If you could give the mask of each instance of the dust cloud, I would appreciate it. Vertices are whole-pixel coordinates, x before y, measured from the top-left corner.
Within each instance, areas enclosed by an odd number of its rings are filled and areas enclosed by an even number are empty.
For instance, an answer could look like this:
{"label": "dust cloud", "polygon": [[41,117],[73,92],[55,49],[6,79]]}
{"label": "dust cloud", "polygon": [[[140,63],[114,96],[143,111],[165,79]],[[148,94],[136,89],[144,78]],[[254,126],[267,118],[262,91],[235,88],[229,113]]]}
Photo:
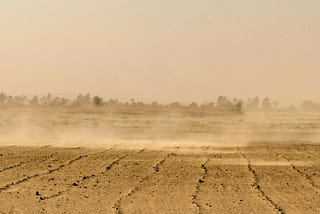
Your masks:
{"label": "dust cloud", "polygon": [[[0,112],[0,145],[39,146],[49,145],[63,147],[84,147],[97,148],[95,147],[144,148],[187,147],[194,147],[213,146],[217,147],[244,146],[254,143],[286,143],[319,142],[320,114],[316,113],[275,111],[271,112],[245,112],[241,114],[216,112],[212,114],[195,114],[194,110],[190,113],[185,109],[180,111],[167,109],[160,112],[150,112],[146,108],[110,108],[106,107],[68,108],[41,107],[33,108],[2,108]],[[198,109],[198,113],[204,110]]]}

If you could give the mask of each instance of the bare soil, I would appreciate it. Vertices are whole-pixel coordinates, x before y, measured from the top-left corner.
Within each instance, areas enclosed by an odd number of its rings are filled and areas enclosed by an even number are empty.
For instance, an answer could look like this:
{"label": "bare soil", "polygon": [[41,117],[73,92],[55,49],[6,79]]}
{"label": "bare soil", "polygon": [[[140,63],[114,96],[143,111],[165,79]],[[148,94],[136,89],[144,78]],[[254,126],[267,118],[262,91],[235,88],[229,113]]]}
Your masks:
{"label": "bare soil", "polygon": [[1,213],[320,213],[320,146],[314,145],[261,145],[241,147],[231,147],[171,148],[160,150],[126,150],[114,148],[100,149],[40,147],[19,147],[13,146],[0,148],[0,195]]}
{"label": "bare soil", "polygon": [[158,115],[123,113],[89,111],[17,110],[0,111],[0,197],[0,213],[228,213],[320,213],[320,144],[318,144],[320,117],[316,115],[271,114],[267,115],[254,114],[242,116],[211,116],[197,117],[172,114]]}

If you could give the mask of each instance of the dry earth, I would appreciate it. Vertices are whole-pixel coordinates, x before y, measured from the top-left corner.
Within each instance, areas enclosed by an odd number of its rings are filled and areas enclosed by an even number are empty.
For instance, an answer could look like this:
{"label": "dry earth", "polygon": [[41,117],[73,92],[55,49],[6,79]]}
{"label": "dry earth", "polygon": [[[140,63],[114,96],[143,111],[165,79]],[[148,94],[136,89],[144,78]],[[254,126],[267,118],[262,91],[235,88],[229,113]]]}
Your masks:
{"label": "dry earth", "polygon": [[317,143],[319,120],[319,115],[297,115],[287,114],[232,116],[195,116],[132,114],[111,114],[107,112],[62,112],[34,111],[20,112],[16,110],[1,112],[0,136],[0,213],[320,213],[320,147]]}
{"label": "dry earth", "polygon": [[316,145],[268,145],[262,144],[243,147],[227,147],[175,148],[159,150],[126,150],[114,148],[100,149],[41,147],[19,147],[13,146],[0,148],[0,195],[1,213],[320,213],[320,147]]}

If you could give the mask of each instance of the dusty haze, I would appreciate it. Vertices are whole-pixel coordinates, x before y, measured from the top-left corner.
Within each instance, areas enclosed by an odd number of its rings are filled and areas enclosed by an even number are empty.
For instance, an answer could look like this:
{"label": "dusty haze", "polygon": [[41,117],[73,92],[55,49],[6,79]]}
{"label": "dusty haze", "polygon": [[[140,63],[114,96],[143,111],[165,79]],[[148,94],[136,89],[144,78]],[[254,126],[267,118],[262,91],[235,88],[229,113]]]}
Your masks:
{"label": "dusty haze", "polygon": [[[0,0],[0,213],[155,213],[320,213],[320,85],[320,0],[82,0]],[[172,104],[159,105],[153,102]],[[245,103],[233,97],[244,99]]]}
{"label": "dusty haze", "polygon": [[234,1],[182,1],[174,0],[150,1],[144,0],[134,1],[87,1],[83,0],[51,1],[33,0],[29,1],[14,0],[0,2],[1,47],[0,52],[0,84],[3,91],[14,94],[38,94],[50,92],[62,94],[72,94],[89,92],[105,96],[123,99],[136,98],[162,101],[183,100],[207,100],[220,95],[244,97],[267,96],[290,103],[297,103],[304,99],[318,99],[319,62],[320,38],[319,18],[320,3],[316,1],[256,1],[250,0]]}

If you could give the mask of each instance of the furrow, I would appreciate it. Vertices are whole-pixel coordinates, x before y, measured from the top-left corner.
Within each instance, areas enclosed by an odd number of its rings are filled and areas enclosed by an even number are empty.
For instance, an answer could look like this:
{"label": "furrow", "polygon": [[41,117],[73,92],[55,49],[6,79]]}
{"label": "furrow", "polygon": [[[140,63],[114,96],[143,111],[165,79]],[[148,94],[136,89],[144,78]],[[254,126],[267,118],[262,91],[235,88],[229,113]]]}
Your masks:
{"label": "furrow", "polygon": [[[74,186],[78,186],[84,183],[85,182],[74,182],[74,183],[70,185],[64,190],[52,195],[48,196],[42,196],[41,195],[40,200],[46,200],[61,196],[62,195],[66,193],[71,190]],[[121,160],[127,157],[129,155],[124,155],[120,157],[111,162],[110,164],[106,166],[105,171],[101,172],[100,173],[100,174],[104,174],[106,173],[114,167],[114,165],[118,164]],[[86,176],[86,177],[85,181],[87,182],[91,179],[95,177],[95,175],[89,175],[91,176]],[[93,154],[90,156],[97,155],[98,155],[107,151],[109,150],[106,150],[101,152]],[[136,153],[137,154],[138,154],[142,152],[146,150],[144,149]],[[114,149],[111,149],[108,151],[112,150]]]}
{"label": "furrow", "polygon": [[264,192],[259,184],[259,177],[253,168],[252,169],[251,160],[242,152],[239,153],[243,156],[243,158],[248,162],[247,166],[248,170],[252,175],[254,179],[254,181],[252,185],[258,192],[261,197],[265,200],[269,202],[270,204],[278,213],[285,214],[284,210],[278,205]]}
{"label": "furrow", "polygon": [[29,181],[29,180],[40,176],[43,175],[51,174],[52,173],[62,169],[63,168],[72,164],[77,161],[78,161],[83,158],[87,157],[87,155],[83,156],[79,156],[69,161],[65,164],[63,164],[59,166],[54,169],[51,169],[43,173],[38,173],[31,175],[28,176],[24,178],[13,182],[4,186],[0,187],[0,194],[3,191],[8,189],[19,184]]}
{"label": "furrow", "polygon": [[6,167],[2,169],[0,169],[0,173],[5,171],[19,167],[23,165],[24,164],[26,163],[24,162],[20,162],[20,163]]}
{"label": "furrow", "polygon": [[280,156],[288,162],[293,170],[298,174],[307,180],[307,181],[311,186],[316,188],[320,188],[313,180],[310,176],[304,173],[300,170],[291,162],[289,158],[288,158],[283,155],[279,154],[278,156]]}
{"label": "furrow", "polygon": [[204,210],[201,206],[199,202],[199,199],[198,194],[200,193],[201,187],[201,186],[205,181],[208,175],[208,169],[206,165],[207,165],[210,160],[208,157],[207,159],[202,165],[201,163],[201,167],[203,171],[203,175],[199,180],[196,187],[196,190],[192,197],[192,202],[196,208],[197,209],[197,213],[200,214],[204,212]]}
{"label": "furrow", "polygon": [[[128,193],[122,197],[119,198],[116,202],[113,207],[115,213],[118,214],[122,214],[123,212],[122,208],[121,207],[122,202],[130,197],[134,194],[138,192],[141,189],[137,186],[134,187],[128,191]],[[172,156],[173,156],[177,155],[174,153],[179,149],[178,147],[176,151],[172,153],[170,153],[160,161],[154,166],[151,168],[153,169],[151,173],[141,179],[138,183],[138,185],[142,184],[143,183],[147,180],[153,175],[160,172],[161,167],[165,162],[166,160]]]}
{"label": "furrow", "polygon": [[[5,171],[13,169],[32,162],[34,161],[34,158],[30,158],[32,159],[26,161],[22,161],[17,164],[14,164],[6,167],[2,169],[0,169],[0,173],[5,172]],[[54,156],[52,155],[50,156],[45,156],[45,157],[42,161],[48,160],[50,158]],[[46,146],[36,149],[33,150],[35,151],[40,150],[47,147],[48,146]]]}
{"label": "furrow", "polygon": [[[75,186],[76,185],[74,184],[79,185],[82,183],[78,183],[74,182],[74,183],[68,186],[67,189],[60,191],[57,193],[47,196],[41,196],[39,197],[40,201],[42,201],[50,199],[61,196],[62,195],[71,190],[71,188]],[[123,156],[115,160],[110,164],[107,166],[105,172],[101,172],[104,173],[107,171],[111,170],[112,167],[120,161],[126,157],[128,156],[126,155]],[[93,156],[101,154],[107,152],[105,151],[110,151],[114,149],[109,149],[111,150],[104,150],[104,151],[92,154],[89,155],[92,156]],[[86,176],[86,182],[96,176],[94,175],[89,175],[91,176]]]}

